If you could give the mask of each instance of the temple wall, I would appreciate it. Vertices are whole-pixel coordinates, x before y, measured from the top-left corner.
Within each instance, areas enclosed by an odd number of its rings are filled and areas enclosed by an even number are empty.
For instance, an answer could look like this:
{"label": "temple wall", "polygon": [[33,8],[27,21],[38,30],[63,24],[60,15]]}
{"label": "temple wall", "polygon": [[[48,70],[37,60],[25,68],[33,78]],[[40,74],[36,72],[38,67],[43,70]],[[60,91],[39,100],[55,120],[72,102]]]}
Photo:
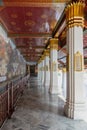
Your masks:
{"label": "temple wall", "polygon": [[26,73],[26,64],[23,57],[22,56],[16,48],[11,40],[11,39],[8,38],[6,33],[2,27],[0,25],[0,82],[10,79],[16,76],[22,75]]}

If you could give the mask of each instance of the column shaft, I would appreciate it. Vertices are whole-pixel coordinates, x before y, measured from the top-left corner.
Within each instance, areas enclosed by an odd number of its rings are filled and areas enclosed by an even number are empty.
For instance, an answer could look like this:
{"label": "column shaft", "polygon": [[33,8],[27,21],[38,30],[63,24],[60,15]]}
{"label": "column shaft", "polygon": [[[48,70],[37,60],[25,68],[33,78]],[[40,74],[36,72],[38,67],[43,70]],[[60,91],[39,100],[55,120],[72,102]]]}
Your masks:
{"label": "column shaft", "polygon": [[44,57],[42,60],[42,77],[41,82],[43,86],[44,84]]}
{"label": "column shaft", "polygon": [[49,87],[50,83],[50,77],[49,64],[49,52],[46,52],[45,56],[46,54],[45,59],[45,65],[44,72],[45,70],[44,75],[44,85],[47,87]]}
{"label": "column shaft", "polygon": [[84,68],[83,55],[83,8],[84,10],[82,2],[81,4],[79,1],[78,3],[74,3],[68,6],[66,10],[66,14],[67,26],[67,39],[68,53],[67,60],[68,66],[67,71],[67,96],[65,108],[65,112],[68,117],[75,119],[84,119],[85,117],[85,101],[84,97],[83,80],[83,72]]}
{"label": "column shaft", "polygon": [[51,39],[50,42],[50,85],[49,92],[52,94],[58,94],[58,64],[57,57],[58,53],[57,55],[58,43],[58,39]]}

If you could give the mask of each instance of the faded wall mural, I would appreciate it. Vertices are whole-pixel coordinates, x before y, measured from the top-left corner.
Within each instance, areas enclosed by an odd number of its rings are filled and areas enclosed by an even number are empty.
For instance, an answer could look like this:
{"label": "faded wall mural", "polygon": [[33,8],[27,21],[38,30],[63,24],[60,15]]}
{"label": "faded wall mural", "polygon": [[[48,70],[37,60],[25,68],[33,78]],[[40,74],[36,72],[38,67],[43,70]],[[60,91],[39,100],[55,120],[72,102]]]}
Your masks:
{"label": "faded wall mural", "polygon": [[26,64],[23,58],[20,54],[16,48],[12,48],[12,46],[10,42],[6,42],[3,36],[0,35],[0,82],[4,81],[8,79],[10,79],[21,74],[24,74],[26,71]]}

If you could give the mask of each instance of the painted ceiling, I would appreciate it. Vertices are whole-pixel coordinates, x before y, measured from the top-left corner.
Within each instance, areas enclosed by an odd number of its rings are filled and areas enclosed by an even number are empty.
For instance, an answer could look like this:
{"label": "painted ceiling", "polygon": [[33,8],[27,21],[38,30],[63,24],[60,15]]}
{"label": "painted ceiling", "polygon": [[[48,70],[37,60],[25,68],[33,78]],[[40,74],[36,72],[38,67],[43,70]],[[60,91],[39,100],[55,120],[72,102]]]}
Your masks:
{"label": "painted ceiling", "polygon": [[[2,5],[0,8],[0,22],[8,32],[8,36],[13,40],[16,46],[27,61],[36,62],[38,61],[44,50],[46,48],[48,39],[52,37],[52,32],[53,32],[58,21],[67,3],[71,1],[72,0],[2,0]],[[87,28],[87,5],[85,8],[85,28]],[[84,37],[84,46],[86,46],[87,44],[87,34],[85,34]],[[62,41],[62,46],[65,45],[65,40],[63,37],[63,40],[59,39]]]}
{"label": "painted ceiling", "polygon": [[15,44],[20,51],[26,59],[28,61],[38,61],[42,53],[46,46],[48,39],[52,36],[52,32],[63,11],[65,7],[65,4],[70,1],[68,0],[54,0],[54,2],[51,0],[24,0],[3,0],[3,5],[0,10],[0,21],[2,24],[6,29],[8,33],[8,36],[12,38]]}

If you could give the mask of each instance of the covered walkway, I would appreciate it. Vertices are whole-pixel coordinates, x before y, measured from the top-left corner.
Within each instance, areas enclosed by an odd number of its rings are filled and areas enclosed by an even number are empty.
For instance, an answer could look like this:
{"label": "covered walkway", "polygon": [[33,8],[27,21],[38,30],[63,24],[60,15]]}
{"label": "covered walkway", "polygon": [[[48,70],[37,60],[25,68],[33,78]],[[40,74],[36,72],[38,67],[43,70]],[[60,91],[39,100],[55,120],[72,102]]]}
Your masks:
{"label": "covered walkway", "polygon": [[22,95],[17,103],[17,107],[16,107],[14,112],[11,118],[6,121],[4,125],[1,129],[2,130],[87,130],[87,123],[83,121],[76,121],[68,118],[64,116],[63,111],[64,104],[62,100],[62,99],[59,98],[58,95],[50,95],[44,86],[41,85],[40,81],[38,81],[36,77],[31,77],[24,91],[24,94]]}

